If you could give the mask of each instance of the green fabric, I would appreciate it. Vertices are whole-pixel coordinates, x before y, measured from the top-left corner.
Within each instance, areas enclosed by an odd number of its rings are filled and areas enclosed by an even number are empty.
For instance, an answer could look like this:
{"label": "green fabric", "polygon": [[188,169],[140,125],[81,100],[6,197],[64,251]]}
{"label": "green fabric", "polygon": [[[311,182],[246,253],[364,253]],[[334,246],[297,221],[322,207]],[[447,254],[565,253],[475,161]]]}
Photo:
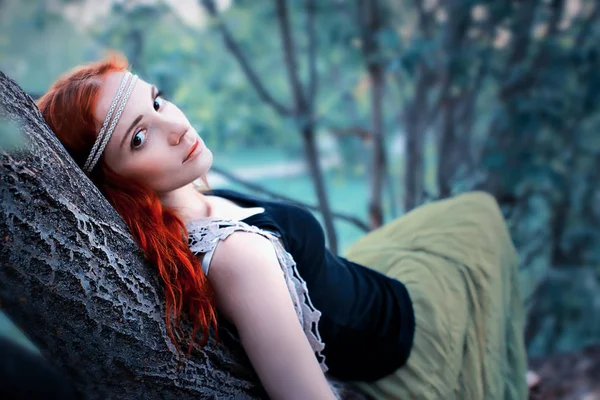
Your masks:
{"label": "green fabric", "polygon": [[523,341],[524,313],[518,282],[518,259],[504,220],[493,197],[482,192],[472,192],[449,199],[426,204],[370,233],[355,243],[345,255],[348,259],[379,271],[404,283],[411,296],[416,322],[414,343],[407,363],[392,374],[373,383],[355,382],[361,389],[377,399],[459,399],[464,400],[527,399],[526,356]]}

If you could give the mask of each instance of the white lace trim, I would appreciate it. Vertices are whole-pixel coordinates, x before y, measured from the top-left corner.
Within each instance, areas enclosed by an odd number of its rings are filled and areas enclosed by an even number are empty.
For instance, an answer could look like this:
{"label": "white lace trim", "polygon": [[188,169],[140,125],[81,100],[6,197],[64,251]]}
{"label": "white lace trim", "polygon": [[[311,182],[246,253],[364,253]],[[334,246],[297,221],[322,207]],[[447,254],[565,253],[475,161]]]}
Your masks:
{"label": "white lace trim", "polygon": [[314,307],[310,299],[306,283],[298,272],[296,263],[291,254],[287,252],[278,233],[264,230],[241,221],[207,218],[203,218],[186,223],[189,237],[189,248],[194,254],[205,253],[214,250],[219,240],[223,240],[236,231],[244,231],[257,233],[269,239],[273,245],[280,265],[284,274],[285,280],[293,302],[295,310],[307,338],[313,350],[316,354],[322,371],[327,372],[328,368],[325,362],[325,357],[322,353],[325,347],[318,329],[318,323],[322,313]]}

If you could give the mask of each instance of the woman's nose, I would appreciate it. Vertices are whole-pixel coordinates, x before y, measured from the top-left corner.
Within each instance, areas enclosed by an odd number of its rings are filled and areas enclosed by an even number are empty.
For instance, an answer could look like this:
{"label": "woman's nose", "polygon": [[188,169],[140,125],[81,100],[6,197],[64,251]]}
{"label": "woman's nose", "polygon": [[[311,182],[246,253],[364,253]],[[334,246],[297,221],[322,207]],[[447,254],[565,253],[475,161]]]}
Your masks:
{"label": "woman's nose", "polygon": [[184,136],[188,130],[190,126],[185,121],[174,118],[165,118],[163,125],[163,129],[167,134],[168,143],[171,145],[178,145],[182,141]]}

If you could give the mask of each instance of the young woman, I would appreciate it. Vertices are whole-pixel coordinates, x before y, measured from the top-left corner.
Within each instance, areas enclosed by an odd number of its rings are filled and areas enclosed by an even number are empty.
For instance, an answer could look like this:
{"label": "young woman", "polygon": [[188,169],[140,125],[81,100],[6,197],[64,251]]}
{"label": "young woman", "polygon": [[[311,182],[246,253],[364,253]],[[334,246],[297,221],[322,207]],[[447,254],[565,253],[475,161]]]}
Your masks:
{"label": "young woman", "polygon": [[116,56],[78,68],[61,77],[37,103],[45,119],[71,155],[122,216],[164,282],[167,306],[167,327],[173,326],[183,305],[206,341],[210,324],[215,325],[217,310],[236,325],[243,346],[270,398],[334,399],[325,374],[353,382],[376,399],[526,399],[525,356],[522,339],[523,313],[518,287],[516,253],[494,198],[482,193],[471,193],[421,207],[360,239],[345,258],[332,255],[325,247],[324,233],[317,220],[305,209],[228,190],[198,191],[192,182],[205,178],[214,157],[179,108],[162,98],[158,89],[128,72],[126,60]]}

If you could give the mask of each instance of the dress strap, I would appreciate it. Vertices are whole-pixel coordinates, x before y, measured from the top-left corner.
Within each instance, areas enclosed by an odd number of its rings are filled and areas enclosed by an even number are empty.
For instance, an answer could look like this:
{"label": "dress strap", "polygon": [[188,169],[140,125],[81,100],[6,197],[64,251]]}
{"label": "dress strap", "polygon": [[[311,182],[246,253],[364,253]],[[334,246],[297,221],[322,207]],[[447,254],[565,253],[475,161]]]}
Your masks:
{"label": "dress strap", "polygon": [[195,254],[204,254],[201,265],[205,275],[208,275],[211,261],[215,250],[219,242],[226,239],[232,232],[240,230],[253,232],[269,238],[267,235],[273,235],[280,238],[279,233],[249,225],[241,221],[230,220],[212,219],[205,219],[193,221],[187,225],[189,234],[188,241],[190,250]]}

